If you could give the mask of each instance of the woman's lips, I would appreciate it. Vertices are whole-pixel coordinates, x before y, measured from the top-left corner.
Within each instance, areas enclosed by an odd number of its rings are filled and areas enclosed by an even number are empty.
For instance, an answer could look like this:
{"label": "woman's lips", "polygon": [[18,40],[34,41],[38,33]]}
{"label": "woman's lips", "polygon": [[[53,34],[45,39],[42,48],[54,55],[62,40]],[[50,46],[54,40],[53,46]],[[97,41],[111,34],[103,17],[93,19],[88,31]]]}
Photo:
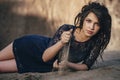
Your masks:
{"label": "woman's lips", "polygon": [[87,30],[88,35],[89,34],[93,34],[93,31]]}

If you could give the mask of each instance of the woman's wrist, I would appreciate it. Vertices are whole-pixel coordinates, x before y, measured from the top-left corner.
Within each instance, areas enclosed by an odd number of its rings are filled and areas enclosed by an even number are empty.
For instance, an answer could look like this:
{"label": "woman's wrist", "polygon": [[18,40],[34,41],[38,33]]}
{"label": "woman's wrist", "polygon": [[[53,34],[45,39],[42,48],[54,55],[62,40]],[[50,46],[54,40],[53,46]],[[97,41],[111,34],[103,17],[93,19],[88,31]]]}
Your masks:
{"label": "woman's wrist", "polygon": [[70,67],[71,63],[72,62],[67,61],[67,66]]}
{"label": "woman's wrist", "polygon": [[60,44],[65,45],[65,43],[61,40],[59,40]]}

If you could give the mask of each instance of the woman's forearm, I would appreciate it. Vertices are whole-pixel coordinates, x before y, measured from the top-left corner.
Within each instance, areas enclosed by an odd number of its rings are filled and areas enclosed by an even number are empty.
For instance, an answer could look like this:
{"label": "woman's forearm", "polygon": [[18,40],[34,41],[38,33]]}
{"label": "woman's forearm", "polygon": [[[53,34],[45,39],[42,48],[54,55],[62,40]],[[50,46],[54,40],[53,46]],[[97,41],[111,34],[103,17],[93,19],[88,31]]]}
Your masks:
{"label": "woman's forearm", "polygon": [[48,61],[54,57],[55,57],[55,56],[58,52],[65,44],[69,42],[71,35],[72,29],[68,30],[70,31],[65,31],[62,33],[60,39],[62,39],[55,44],[44,51],[42,58],[44,62],[47,62]]}
{"label": "woman's forearm", "polygon": [[69,68],[80,71],[81,69],[81,71],[84,70],[88,70],[88,68],[86,64],[80,64],[69,62],[68,61],[67,65]]}
{"label": "woman's forearm", "polygon": [[44,62],[46,62],[53,58],[54,56],[55,58],[55,56],[58,52],[64,45],[61,41],[58,41],[56,44],[46,49],[43,54],[42,58]]}

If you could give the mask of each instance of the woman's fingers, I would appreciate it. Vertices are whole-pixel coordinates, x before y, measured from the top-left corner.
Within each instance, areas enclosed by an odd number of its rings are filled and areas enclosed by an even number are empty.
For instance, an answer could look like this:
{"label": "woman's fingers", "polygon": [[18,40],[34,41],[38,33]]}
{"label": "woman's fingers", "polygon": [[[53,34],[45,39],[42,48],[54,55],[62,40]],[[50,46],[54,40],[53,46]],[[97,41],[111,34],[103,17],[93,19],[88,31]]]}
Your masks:
{"label": "woman's fingers", "polygon": [[73,29],[68,30],[70,31],[64,31],[61,36],[61,39],[63,43],[65,43],[69,42],[69,41],[71,37],[71,33]]}
{"label": "woman's fingers", "polygon": [[56,68],[58,68],[59,67],[58,62],[58,60],[55,60],[54,64],[53,62],[53,67]]}
{"label": "woman's fingers", "polygon": [[67,35],[71,35],[71,34],[73,30],[73,29],[68,30],[70,31],[65,31]]}
{"label": "woman's fingers", "polygon": [[61,61],[59,64],[59,68],[63,68],[67,67],[67,61]]}
{"label": "woman's fingers", "polygon": [[73,30],[73,29],[68,30],[70,31],[71,34]]}

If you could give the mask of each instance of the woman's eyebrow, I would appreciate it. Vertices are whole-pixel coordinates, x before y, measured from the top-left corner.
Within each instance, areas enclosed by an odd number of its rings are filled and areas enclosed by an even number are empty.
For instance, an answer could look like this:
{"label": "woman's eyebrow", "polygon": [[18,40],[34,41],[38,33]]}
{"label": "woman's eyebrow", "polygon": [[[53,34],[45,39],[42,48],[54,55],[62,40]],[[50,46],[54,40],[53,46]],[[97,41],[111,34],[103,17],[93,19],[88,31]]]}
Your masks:
{"label": "woman's eyebrow", "polygon": [[85,18],[91,20],[93,20],[88,17]]}

